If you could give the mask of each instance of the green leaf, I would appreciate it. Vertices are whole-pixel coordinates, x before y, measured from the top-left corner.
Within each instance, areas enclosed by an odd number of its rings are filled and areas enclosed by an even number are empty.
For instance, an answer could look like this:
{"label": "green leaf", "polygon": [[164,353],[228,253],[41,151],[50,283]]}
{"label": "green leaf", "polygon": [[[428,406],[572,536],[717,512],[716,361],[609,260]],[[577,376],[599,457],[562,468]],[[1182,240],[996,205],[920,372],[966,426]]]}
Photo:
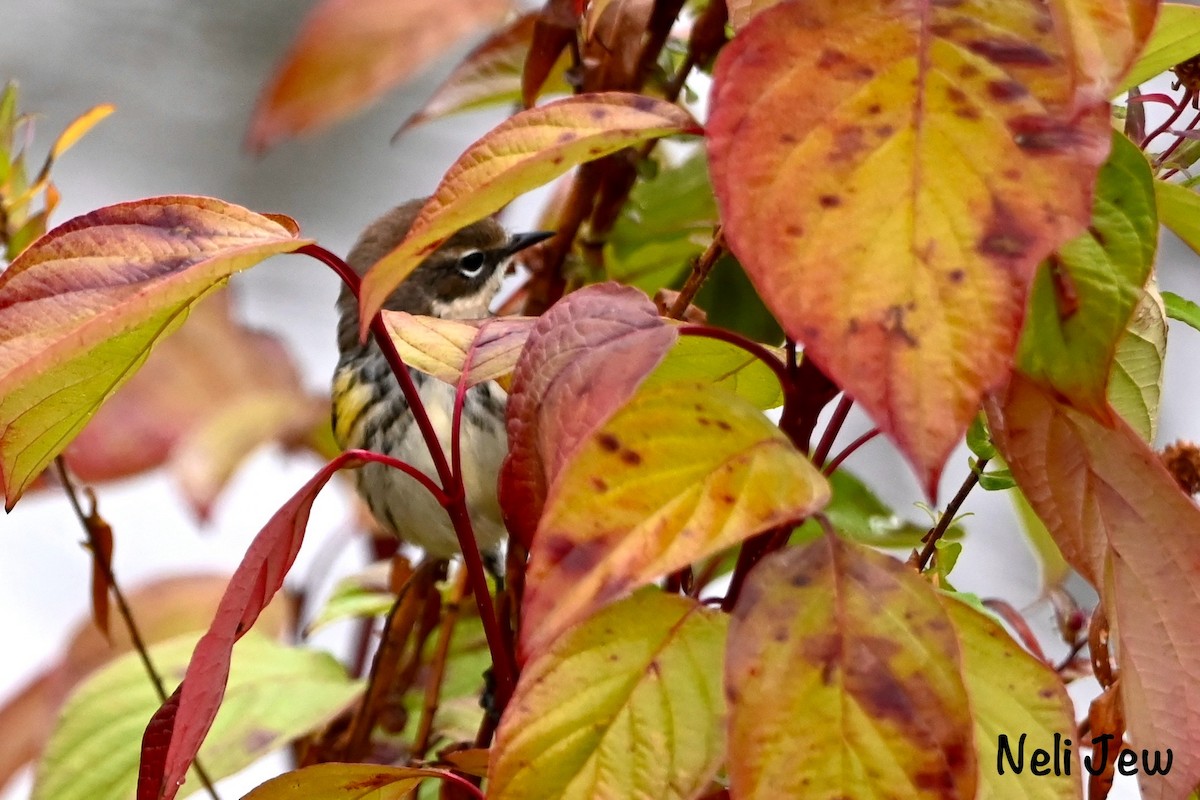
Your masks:
{"label": "green leaf", "polygon": [[651,294],[661,287],[677,285],[687,273],[690,262],[704,251],[710,242],[719,217],[708,176],[706,157],[700,151],[677,166],[660,168],[654,178],[639,181],[634,187],[611,232],[605,250],[605,263],[608,278],[641,288]]}
{"label": "green leaf", "polygon": [[781,343],[784,338],[783,330],[767,308],[742,266],[732,255],[727,254],[718,260],[696,296],[696,304],[706,310],[709,324],[738,332],[754,340],[771,343]]}
{"label": "green leaf", "polygon": [[[838,469],[828,478],[832,493],[831,501],[822,512],[841,536],[852,541],[876,547],[910,548],[918,545],[929,530],[930,524],[916,524],[900,517],[886,505],[858,478],[844,469]],[[821,529],[816,521],[809,519],[793,534],[792,544],[810,541],[820,534]],[[952,525],[945,535],[950,538],[959,538],[965,533],[959,525]]]}
{"label": "green leaf", "polygon": [[1087,232],[1067,243],[1039,267],[1031,292],[1029,308],[1016,359],[1023,373],[1070,400],[1077,407],[1103,419],[1108,416],[1106,392],[1116,348],[1152,268],[1157,239],[1153,176],[1144,155],[1123,135],[1114,133],[1112,153],[1100,172],[1095,196],[1092,222]]}
{"label": "green leaf", "polygon": [[[362,684],[347,677],[344,668],[329,654],[284,646],[251,630],[235,648],[231,675],[220,712],[199,755],[207,771],[214,780],[232,774],[296,737],[324,723],[347,707],[361,693]],[[142,734],[145,724],[160,704],[137,653],[128,653],[90,676],[68,701],[39,763],[32,800],[127,800],[133,793],[137,778]],[[189,634],[150,647],[150,657],[162,675],[182,676],[198,636]],[[187,783],[180,796],[200,788],[198,780]]]}
{"label": "green leaf", "polygon": [[306,627],[306,635],[310,635],[333,622],[345,619],[380,616],[389,612],[396,600],[396,596],[386,588],[386,575],[377,575],[377,570],[370,568],[362,573],[345,578],[338,582],[329,598],[318,614]]}
{"label": "green leaf", "polygon": [[992,459],[997,453],[991,441],[986,422],[986,416],[982,412],[977,414],[966,434],[966,442],[969,449],[974,455],[981,459]]}
{"label": "green leaf", "polygon": [[1155,286],[1151,283],[1144,292],[1123,336],[1119,342],[1107,392],[1112,408],[1119,414],[1148,442],[1152,442],[1157,432],[1167,334],[1167,325],[1164,306]]}
{"label": "green leaf", "polygon": [[1200,305],[1173,292],[1163,291],[1161,296],[1164,303],[1166,316],[1171,319],[1183,322],[1195,330],[1200,331]]}
{"label": "green leaf", "polygon": [[1118,86],[1115,94],[1119,94],[1162,73],[1200,53],[1200,7],[1179,3],[1163,3],[1159,10],[1157,20],[1150,36],[1137,60]]}
{"label": "green leaf", "polygon": [[179,196],[154,198],[106,207],[62,224],[25,250],[0,277],[0,482],[10,509],[30,482],[61,452],[105,400],[140,367],[155,344],[182,323],[195,303],[225,283],[231,275],[276,254],[292,251],[306,244],[291,219],[260,215],[217,199]]}
{"label": "green leaf", "polygon": [[[643,387],[677,383],[698,382],[720,387],[737,395],[761,410],[777,408],[783,404],[782,389],[774,370],[742,348],[724,341],[702,336],[680,336],[657,367],[644,379]],[[782,358],[782,351],[776,353]]]}
{"label": "green leaf", "polygon": [[1175,234],[1194,251],[1200,252],[1200,195],[1182,185],[1161,180],[1155,180],[1154,185],[1157,203],[1159,221]]}
{"label": "green leaf", "polygon": [[962,551],[962,546],[961,542],[949,541],[943,538],[935,542],[934,571],[937,578],[937,587],[952,592],[957,591],[948,579],[949,573],[953,570]]}
{"label": "green leaf", "polygon": [[1070,774],[1035,774],[1026,761],[1024,771],[1016,775],[1005,760],[1005,773],[1001,776],[993,761],[1001,735],[1008,738],[1015,758],[1021,737],[1026,736],[1030,746],[1053,750],[1056,734],[1066,739],[1076,740],[1073,707],[1060,677],[1048,666],[1029,654],[992,619],[966,603],[940,594],[941,604],[948,614],[959,642],[962,676],[970,699],[976,752],[981,756],[976,800],[996,800],[1021,797],[1042,800],[1077,800],[1080,796],[1080,766],[1077,761],[1071,763]]}
{"label": "green leaf", "polygon": [[494,800],[628,798],[679,800],[696,797],[714,775],[724,754],[724,696],[721,686],[727,617],[692,600],[648,588],[607,608],[569,632],[525,666],[514,695],[500,723],[488,773],[488,797]]}

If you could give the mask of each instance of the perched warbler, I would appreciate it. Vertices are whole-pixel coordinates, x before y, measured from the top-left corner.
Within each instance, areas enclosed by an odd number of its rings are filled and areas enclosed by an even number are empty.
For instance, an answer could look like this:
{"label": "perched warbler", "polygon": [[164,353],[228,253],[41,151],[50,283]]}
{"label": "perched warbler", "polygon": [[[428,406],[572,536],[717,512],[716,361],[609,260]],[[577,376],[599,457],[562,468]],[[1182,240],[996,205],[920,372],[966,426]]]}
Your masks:
{"label": "perched warbler", "polygon": [[[372,338],[360,343],[356,299],[345,287],[337,301],[339,359],[333,379],[332,417],[334,436],[342,449],[363,448],[404,460],[437,481],[434,465],[413,414],[383,353]],[[383,308],[444,318],[471,319],[487,317],[512,255],[554,234],[548,233],[508,234],[495,220],[485,219],[460,229],[416,268],[385,301]],[[497,476],[507,449],[505,421],[506,394],[496,383],[490,381],[471,388],[464,397],[461,438],[462,471],[469,513],[481,552],[495,574],[505,533],[497,496]],[[434,557],[448,558],[460,550],[448,515],[432,495],[413,478],[385,465],[370,462],[356,470],[357,490],[381,526]],[[416,199],[391,210],[368,226],[348,255],[347,262],[360,276],[402,241],[424,201]],[[416,370],[410,370],[424,407],[448,458],[450,451],[455,387]]]}

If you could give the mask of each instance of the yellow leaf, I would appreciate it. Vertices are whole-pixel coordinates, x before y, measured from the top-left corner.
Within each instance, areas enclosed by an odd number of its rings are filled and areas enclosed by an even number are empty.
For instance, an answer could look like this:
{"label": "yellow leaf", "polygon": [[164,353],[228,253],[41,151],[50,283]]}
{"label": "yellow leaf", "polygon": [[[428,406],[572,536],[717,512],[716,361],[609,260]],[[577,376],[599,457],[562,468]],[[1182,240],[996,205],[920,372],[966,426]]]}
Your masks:
{"label": "yellow leaf", "polygon": [[977,770],[970,705],[960,672],[959,646],[948,616],[931,585],[903,563],[868,548],[827,536],[803,548],[792,548],[768,557],[750,574],[730,624],[725,683],[730,710],[728,764],[732,795],[740,800],[813,797],[870,800],[900,797],[913,800],[975,797]]}
{"label": "yellow leaf", "polygon": [[1057,246],[1079,232],[1090,218],[1092,183],[1109,147],[1108,103],[1081,102],[1069,51],[1055,29],[1055,17],[1041,0],[884,5],[871,0],[815,0],[775,4],[757,14],[721,52],[715,73],[708,137],[711,173],[729,244],[781,325],[902,449],[932,496],[944,461],[975,415],[983,393],[1008,375],[1034,268]]}
{"label": "yellow leaf", "polygon": [[550,488],[545,510],[532,544],[520,648],[525,657],[537,654],[562,631],[601,606],[653,580],[769,528],[795,522],[824,506],[831,494],[826,480],[774,425],[746,401],[717,386],[683,383],[645,386],[576,451]]}
{"label": "yellow leaf", "polygon": [[687,800],[704,788],[717,769],[724,753],[722,666],[727,617],[692,600],[649,588],[604,610],[571,631],[525,667],[515,693],[501,720],[490,763],[488,797],[494,800],[628,798]]}

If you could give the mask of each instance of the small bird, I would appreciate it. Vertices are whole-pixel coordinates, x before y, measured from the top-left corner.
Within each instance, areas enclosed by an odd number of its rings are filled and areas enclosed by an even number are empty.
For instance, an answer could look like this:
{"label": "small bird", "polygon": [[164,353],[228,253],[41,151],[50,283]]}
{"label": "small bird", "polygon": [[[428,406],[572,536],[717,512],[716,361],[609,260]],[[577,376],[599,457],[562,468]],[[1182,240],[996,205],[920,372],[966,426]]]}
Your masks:
{"label": "small bird", "polygon": [[[420,431],[385,356],[372,338],[360,343],[356,297],[344,286],[337,302],[339,359],[333,379],[332,421],[335,438],[342,449],[365,448],[406,461],[436,480],[436,471]],[[514,254],[553,235],[545,232],[510,235],[490,217],[462,228],[429,256],[398,286],[383,305],[385,309],[453,319],[478,319],[486,316]],[[461,439],[462,470],[468,509],[480,550],[493,574],[499,574],[505,530],[497,497],[497,477],[507,450],[505,419],[506,394],[495,382],[487,382],[471,388],[464,397]],[[435,558],[448,558],[460,552],[457,539],[445,510],[415,479],[385,465],[370,462],[356,470],[357,489],[378,522],[386,529]],[[417,199],[394,208],[368,226],[350,252],[346,261],[360,276],[403,240],[425,200]],[[450,452],[455,387],[416,370],[410,370],[423,404],[446,454]]]}

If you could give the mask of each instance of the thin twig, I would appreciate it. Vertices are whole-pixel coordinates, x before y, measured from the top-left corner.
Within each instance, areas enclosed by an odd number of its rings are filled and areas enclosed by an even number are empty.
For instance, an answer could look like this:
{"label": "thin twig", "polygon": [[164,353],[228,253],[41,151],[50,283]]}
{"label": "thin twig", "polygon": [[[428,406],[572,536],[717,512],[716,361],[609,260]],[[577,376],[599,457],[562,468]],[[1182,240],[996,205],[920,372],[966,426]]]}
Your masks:
{"label": "thin twig", "polygon": [[[151,660],[146,643],[135,620],[132,610],[119,586],[110,563],[96,557],[96,525],[100,523],[94,497],[92,497],[92,509],[85,513],[79,500],[77,490],[70,476],[63,457],[59,456],[55,460],[58,475],[73,510],[84,530],[96,564],[100,566],[109,590],[113,596],[134,648],[137,653],[161,703],[165,703],[169,697],[162,678]],[[214,800],[220,800],[212,781],[197,757],[191,764],[201,784]]]}
{"label": "thin twig", "polygon": [[1139,145],[1140,149],[1145,150],[1150,143],[1158,136],[1167,131],[1183,112],[1187,105],[1187,94],[1179,100],[1173,111],[1163,123],[1143,138]]}
{"label": "thin twig", "polygon": [[844,394],[835,409],[831,418],[812,456],[812,461],[817,467],[822,467],[853,405],[853,399]]}
{"label": "thin twig", "polygon": [[936,524],[925,537],[923,548],[918,555],[915,550],[913,556],[908,562],[921,571],[925,569],[936,548],[937,543],[947,531],[965,500],[979,480],[979,476],[988,462],[989,458],[980,458],[946,508]]}
{"label": "thin twig", "polygon": [[397,668],[410,632],[415,623],[422,592],[413,590],[418,588],[425,589],[432,585],[437,561],[425,561],[418,566],[401,588],[384,624],[380,642],[369,675],[366,692],[352,719],[341,749],[344,757],[351,760],[358,760],[366,755],[375,721],[377,708],[390,689],[390,681]]}
{"label": "thin twig", "polygon": [[862,446],[880,434],[881,432],[879,428],[873,428],[858,437],[848,445],[836,456],[822,467],[822,473],[827,477],[831,475],[843,464],[846,459]]}
{"label": "thin twig", "polygon": [[714,265],[726,251],[723,228],[718,226],[709,245],[696,261],[685,283],[675,300],[668,314],[670,318],[681,319],[710,273]]}
{"label": "thin twig", "polygon": [[449,651],[455,626],[458,620],[462,602],[469,586],[465,570],[459,572],[455,579],[449,600],[443,607],[443,614],[434,653],[429,668],[429,676],[426,683],[422,708],[412,752],[414,759],[422,759],[428,748],[434,720],[439,704]]}

